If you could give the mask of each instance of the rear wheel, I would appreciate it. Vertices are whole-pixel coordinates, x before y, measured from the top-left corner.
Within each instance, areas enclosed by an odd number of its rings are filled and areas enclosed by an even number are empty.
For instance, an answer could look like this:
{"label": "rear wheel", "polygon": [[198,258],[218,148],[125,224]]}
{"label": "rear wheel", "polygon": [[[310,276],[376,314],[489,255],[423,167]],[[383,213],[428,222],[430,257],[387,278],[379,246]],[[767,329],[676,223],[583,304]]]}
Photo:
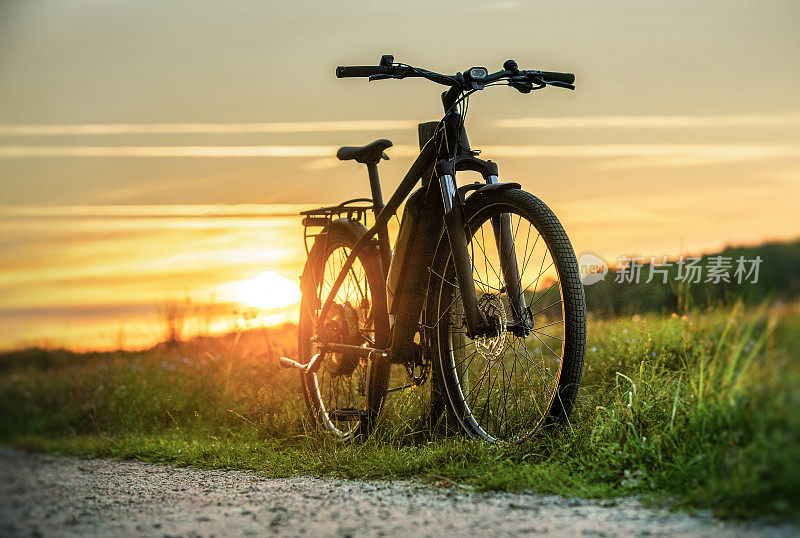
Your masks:
{"label": "rear wheel", "polygon": [[[586,332],[585,301],[577,264],[569,239],[552,211],[537,198],[523,191],[515,189],[475,195],[468,200],[465,210],[468,244],[480,309],[499,327],[498,334],[490,338],[471,339],[467,336],[463,307],[448,246],[437,257],[430,279],[439,285],[429,296],[429,309],[435,313],[435,367],[440,369],[448,405],[461,428],[470,436],[496,441],[519,442],[529,437],[542,426],[555,421],[566,420],[576,398],[583,368]],[[502,265],[494,231],[503,218],[510,227],[513,249],[503,248],[505,258]],[[516,260],[519,277],[515,285],[505,277],[512,257]],[[517,314],[522,307],[515,300],[522,294],[526,310]],[[516,297],[510,297],[509,290],[515,290]]]}
{"label": "rear wheel", "polygon": [[299,361],[305,365],[315,354],[320,353],[321,366],[314,373],[301,373],[307,405],[316,423],[338,439],[345,440],[369,433],[384,399],[388,366],[385,360],[377,357],[371,360],[349,353],[324,352],[312,338],[349,345],[374,347],[376,340],[376,315],[386,298],[379,283],[381,274],[377,256],[369,250],[363,250],[347,273],[324,323],[318,324],[320,310],[361,232],[353,229],[353,222],[340,226],[334,223],[327,233],[319,235],[310,252],[302,277],[302,294],[299,327]]}

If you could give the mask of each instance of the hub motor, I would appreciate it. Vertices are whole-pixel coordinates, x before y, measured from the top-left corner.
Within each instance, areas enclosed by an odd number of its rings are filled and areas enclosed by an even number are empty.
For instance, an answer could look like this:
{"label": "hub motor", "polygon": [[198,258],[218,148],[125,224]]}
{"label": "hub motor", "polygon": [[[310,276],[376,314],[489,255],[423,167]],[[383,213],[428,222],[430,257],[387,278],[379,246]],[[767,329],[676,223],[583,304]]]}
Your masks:
{"label": "hub motor", "polygon": [[[363,343],[359,329],[359,314],[349,301],[342,305],[334,303],[331,308],[328,320],[320,332],[320,339],[325,342],[338,343],[359,346]],[[345,352],[328,353],[323,365],[325,369],[332,377],[345,376],[350,376],[358,364],[360,359],[357,353]]]}

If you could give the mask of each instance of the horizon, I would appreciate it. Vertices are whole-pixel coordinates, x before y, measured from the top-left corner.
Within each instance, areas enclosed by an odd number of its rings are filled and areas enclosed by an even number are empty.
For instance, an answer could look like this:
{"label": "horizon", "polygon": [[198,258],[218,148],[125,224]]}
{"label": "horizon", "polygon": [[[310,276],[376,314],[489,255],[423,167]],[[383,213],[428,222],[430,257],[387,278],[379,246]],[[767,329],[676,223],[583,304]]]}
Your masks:
{"label": "horizon", "polygon": [[[0,230],[7,239],[1,241],[7,260],[0,269],[0,318],[5,320],[0,331],[0,350],[39,345],[79,350],[148,347],[164,339],[164,330],[159,309],[165,305],[189,303],[185,336],[222,333],[296,322],[300,294],[296,283],[304,258],[299,212],[309,205],[265,204],[198,204],[176,205],[142,204],[93,206],[20,206],[0,208]],[[747,242],[726,241],[677,245],[668,250],[646,251],[658,247],[640,243],[641,253],[624,247],[627,236],[618,234],[616,251],[600,252],[587,247],[602,237],[602,230],[566,226],[578,255],[585,252],[601,255],[612,268],[618,256],[669,256],[714,254],[728,247],[797,241],[800,235]],[[42,258],[40,254],[45,246],[52,255]],[[120,265],[119,255],[127,252],[127,260]],[[396,236],[397,222],[393,222],[391,233]],[[149,244],[159,245],[154,249],[141,250]],[[73,260],[64,268],[63,259]],[[568,205],[556,210],[568,211]]]}

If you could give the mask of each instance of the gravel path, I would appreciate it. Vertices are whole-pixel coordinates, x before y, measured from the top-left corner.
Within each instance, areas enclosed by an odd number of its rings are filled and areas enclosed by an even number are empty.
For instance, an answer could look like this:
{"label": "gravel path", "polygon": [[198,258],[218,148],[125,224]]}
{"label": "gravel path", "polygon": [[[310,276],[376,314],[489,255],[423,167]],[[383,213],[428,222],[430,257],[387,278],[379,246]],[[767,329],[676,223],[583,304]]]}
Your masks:
{"label": "gravel path", "polygon": [[436,488],[412,482],[367,482],[309,478],[267,479],[253,473],[233,471],[204,471],[130,461],[89,460],[41,455],[0,448],[0,536],[219,536],[286,535],[335,536],[410,535],[415,537],[453,535],[466,536],[547,534],[559,536],[686,535],[723,536],[798,536],[792,528],[747,526],[724,523],[707,516],[690,516],[646,509],[633,499],[599,502],[518,493],[480,494],[457,488]]}

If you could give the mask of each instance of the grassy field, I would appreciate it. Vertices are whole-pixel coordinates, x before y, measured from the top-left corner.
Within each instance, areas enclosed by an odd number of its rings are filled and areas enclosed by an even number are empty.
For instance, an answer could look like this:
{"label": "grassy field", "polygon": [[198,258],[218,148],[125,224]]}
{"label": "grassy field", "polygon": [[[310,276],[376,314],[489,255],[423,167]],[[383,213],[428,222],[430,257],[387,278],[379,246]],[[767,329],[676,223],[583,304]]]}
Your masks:
{"label": "grassy field", "polygon": [[421,432],[413,416],[387,412],[373,437],[352,445],[338,445],[310,429],[296,373],[279,370],[268,356],[293,351],[294,328],[206,339],[139,352],[73,354],[68,351],[32,349],[0,355],[0,442],[59,453],[141,459],[202,467],[253,469],[276,477],[300,474],[326,475],[353,478],[407,478],[470,484],[480,489],[520,490],[594,497],[640,494],[654,502],[667,502],[690,508],[712,508],[719,516],[796,518],[800,500],[800,309],[798,304],[747,309],[737,308],[669,317],[653,316],[591,322],[583,386],[570,425],[548,431],[522,446],[496,446]]}

